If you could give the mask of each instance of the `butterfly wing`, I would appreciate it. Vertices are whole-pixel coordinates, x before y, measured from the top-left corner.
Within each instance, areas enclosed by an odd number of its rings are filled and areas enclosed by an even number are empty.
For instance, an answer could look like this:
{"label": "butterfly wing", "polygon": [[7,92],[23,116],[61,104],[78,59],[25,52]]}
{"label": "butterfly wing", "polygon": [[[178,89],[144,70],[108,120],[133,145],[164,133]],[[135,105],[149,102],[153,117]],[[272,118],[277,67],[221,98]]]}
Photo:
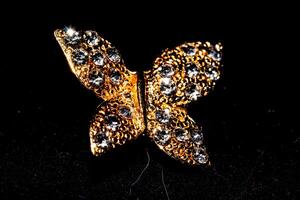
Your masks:
{"label": "butterfly wing", "polygon": [[127,69],[121,56],[117,49],[109,42],[103,38],[99,36],[97,32],[93,31],[76,31],[71,28],[66,29],[60,29],[55,31],[54,34],[56,39],[60,45],[66,57],[72,71],[84,86],[93,91],[94,91],[97,96],[105,100],[108,100],[129,90],[133,87],[131,79],[137,75]]}
{"label": "butterfly wing", "polygon": [[103,99],[104,103],[100,105],[94,118],[91,123],[90,132],[91,150],[94,155],[99,155],[119,145],[125,144],[126,142],[136,138],[144,131],[144,124],[143,109],[141,108],[139,95],[140,93],[137,78],[137,74],[128,70],[125,65],[118,51],[113,47],[111,43],[101,37],[94,31],[75,31],[74,29],[68,28],[69,29],[56,30],[54,34],[64,53],[72,71],[84,86],[95,93],[98,97]]}
{"label": "butterfly wing", "polygon": [[172,50],[165,50],[160,57],[155,60],[153,69],[144,74],[146,93],[147,130],[150,136],[161,149],[171,156],[182,161],[191,164],[201,164],[208,163],[208,157],[203,142],[202,128],[195,123],[187,114],[186,105],[200,97],[206,96],[212,90],[220,76],[221,60],[221,55],[222,45],[218,43],[214,45],[208,42],[197,42],[193,43],[187,43],[177,47]]}

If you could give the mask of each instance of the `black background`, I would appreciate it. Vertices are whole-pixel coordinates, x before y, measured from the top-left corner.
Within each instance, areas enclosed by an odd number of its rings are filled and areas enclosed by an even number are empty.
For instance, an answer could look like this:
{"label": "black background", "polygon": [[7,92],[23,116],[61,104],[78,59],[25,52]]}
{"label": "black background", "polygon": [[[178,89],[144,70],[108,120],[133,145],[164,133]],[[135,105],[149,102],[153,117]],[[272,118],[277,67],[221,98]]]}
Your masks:
{"label": "black background", "polygon": [[[295,199],[299,189],[299,151],[300,137],[296,125],[298,109],[296,68],[300,65],[291,63],[299,57],[291,48],[297,44],[293,38],[296,34],[292,27],[294,18],[292,11],[283,17],[281,13],[290,10],[269,8],[230,11],[225,9],[220,13],[210,6],[204,14],[204,8],[190,11],[186,7],[166,13],[155,8],[148,12],[145,7],[124,12],[112,11],[104,12],[104,8],[94,10],[87,14],[80,14],[79,10],[66,14],[25,13],[13,18],[14,14],[2,16],[2,51],[1,75],[0,134],[0,199],[167,199],[162,182],[162,168],[166,186],[170,199]],[[129,69],[140,72],[149,69],[154,59],[163,49],[176,46],[186,41],[206,40],[224,42],[224,68],[222,76],[215,89],[210,95],[190,105],[189,112],[196,122],[203,124],[205,132],[205,139],[212,162],[212,168],[192,168],[181,164],[164,155],[151,141],[142,137],[130,144],[101,158],[95,158],[90,154],[88,133],[89,123],[97,106],[101,101],[79,83],[70,71],[63,54],[53,36],[53,30],[69,25],[84,30],[89,29],[96,30],[119,49]],[[130,196],[130,185],[135,181],[147,162],[147,151],[151,157],[150,165],[138,183],[133,188]]]}

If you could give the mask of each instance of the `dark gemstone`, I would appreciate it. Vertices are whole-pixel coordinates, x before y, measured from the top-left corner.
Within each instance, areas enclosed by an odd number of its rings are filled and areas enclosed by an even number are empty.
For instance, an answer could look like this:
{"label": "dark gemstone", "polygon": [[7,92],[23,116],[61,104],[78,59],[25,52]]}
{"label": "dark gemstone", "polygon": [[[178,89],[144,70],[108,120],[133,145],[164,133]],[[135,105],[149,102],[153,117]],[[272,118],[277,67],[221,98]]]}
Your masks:
{"label": "dark gemstone", "polygon": [[100,132],[98,133],[97,134],[94,139],[94,141],[96,144],[96,145],[101,147],[104,148],[108,147],[109,143],[109,141],[106,135],[105,134],[105,133]]}
{"label": "dark gemstone", "polygon": [[74,63],[78,65],[83,65],[87,63],[88,58],[88,54],[85,50],[81,49],[75,49],[72,54],[72,58]]}
{"label": "dark gemstone", "polygon": [[168,65],[163,65],[161,66],[159,72],[160,70],[160,75],[163,77],[169,77],[173,75],[174,73],[172,66]]}
{"label": "dark gemstone", "polygon": [[97,71],[92,71],[89,75],[89,83],[97,87],[101,86],[104,81],[104,76],[101,72]]}
{"label": "dark gemstone", "polygon": [[177,140],[182,142],[188,140],[189,138],[186,130],[181,128],[176,128],[174,132]]}
{"label": "dark gemstone", "polygon": [[103,66],[104,64],[104,59],[103,55],[99,52],[97,52],[93,54],[92,57],[92,61],[93,61],[95,65],[99,66]]}
{"label": "dark gemstone", "polygon": [[130,108],[123,106],[119,108],[119,114],[124,117],[129,118],[130,118],[132,113],[131,112]]}
{"label": "dark gemstone", "polygon": [[119,84],[122,79],[121,73],[119,71],[115,70],[111,70],[110,74],[110,78],[114,84]]}
{"label": "dark gemstone", "polygon": [[121,61],[121,57],[117,49],[113,48],[111,48],[107,50],[107,54],[109,59],[113,62],[115,63],[119,63]]}
{"label": "dark gemstone", "polygon": [[107,116],[106,115],[106,120],[107,128],[108,128],[114,131],[121,125],[119,120],[117,116],[112,114],[111,114]]}
{"label": "dark gemstone", "polygon": [[94,46],[98,45],[99,41],[99,39],[98,34],[94,31],[86,31],[84,35],[84,39],[87,44],[91,46]]}

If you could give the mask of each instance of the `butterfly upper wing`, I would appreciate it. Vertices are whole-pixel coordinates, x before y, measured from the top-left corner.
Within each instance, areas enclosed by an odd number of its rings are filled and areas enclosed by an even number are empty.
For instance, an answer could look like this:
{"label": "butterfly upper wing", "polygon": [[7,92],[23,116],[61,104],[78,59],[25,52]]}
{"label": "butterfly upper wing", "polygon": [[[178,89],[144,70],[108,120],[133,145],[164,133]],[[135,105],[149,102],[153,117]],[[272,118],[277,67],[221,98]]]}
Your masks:
{"label": "butterfly upper wing", "polygon": [[76,31],[71,28],[63,29],[56,30],[54,34],[66,57],[72,71],[84,86],[95,92],[97,96],[105,100],[108,100],[129,90],[133,87],[131,80],[136,74],[127,69],[121,56],[116,48],[112,46],[112,44],[98,35],[96,31]]}
{"label": "butterfly upper wing", "polygon": [[169,155],[184,162],[192,164],[201,164],[208,163],[208,157],[203,142],[202,128],[195,123],[187,114],[186,105],[199,97],[206,96],[213,88],[220,75],[221,61],[221,55],[222,45],[218,43],[214,45],[208,42],[196,42],[194,43],[186,43],[171,50],[167,49],[155,60],[153,69],[144,74],[146,93],[147,130],[150,136],[156,143],[159,147]]}
{"label": "butterfly upper wing", "polygon": [[62,30],[56,30],[54,34],[66,57],[72,71],[84,86],[95,93],[99,97],[106,101],[98,108],[97,113],[91,123],[90,128],[90,133],[91,149],[94,155],[100,155],[106,151],[135,138],[143,132],[144,128],[144,118],[139,95],[140,93],[138,85],[137,74],[132,72],[127,69],[118,51],[106,40],[101,37],[94,31],[78,31],[70,28]]}

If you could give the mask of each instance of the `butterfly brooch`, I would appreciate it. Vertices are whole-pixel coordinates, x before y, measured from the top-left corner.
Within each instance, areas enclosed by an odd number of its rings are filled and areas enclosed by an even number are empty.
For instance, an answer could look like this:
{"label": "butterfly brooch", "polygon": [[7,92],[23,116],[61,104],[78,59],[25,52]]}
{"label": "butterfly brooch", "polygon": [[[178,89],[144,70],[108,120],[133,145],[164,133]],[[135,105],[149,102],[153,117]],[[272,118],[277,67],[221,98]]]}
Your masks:
{"label": "butterfly brooch", "polygon": [[94,31],[77,31],[71,28],[55,30],[55,36],[65,55],[72,71],[84,86],[95,93],[97,97],[103,99],[104,103],[99,106],[96,114],[91,122],[89,135],[92,153],[97,156],[137,138],[140,134],[144,133],[155,142],[158,147],[170,156],[180,161],[191,165],[208,164],[209,160],[208,155],[203,143],[202,127],[196,124],[192,118],[188,115],[186,107],[190,102],[207,95],[214,87],[216,82],[220,77],[222,47],[220,43],[212,44],[208,42],[199,42],[185,43],[172,49],[166,49],[154,62],[152,69],[143,73],[143,77],[138,77],[137,73],[128,70],[118,50],[109,42],[101,37]]}

